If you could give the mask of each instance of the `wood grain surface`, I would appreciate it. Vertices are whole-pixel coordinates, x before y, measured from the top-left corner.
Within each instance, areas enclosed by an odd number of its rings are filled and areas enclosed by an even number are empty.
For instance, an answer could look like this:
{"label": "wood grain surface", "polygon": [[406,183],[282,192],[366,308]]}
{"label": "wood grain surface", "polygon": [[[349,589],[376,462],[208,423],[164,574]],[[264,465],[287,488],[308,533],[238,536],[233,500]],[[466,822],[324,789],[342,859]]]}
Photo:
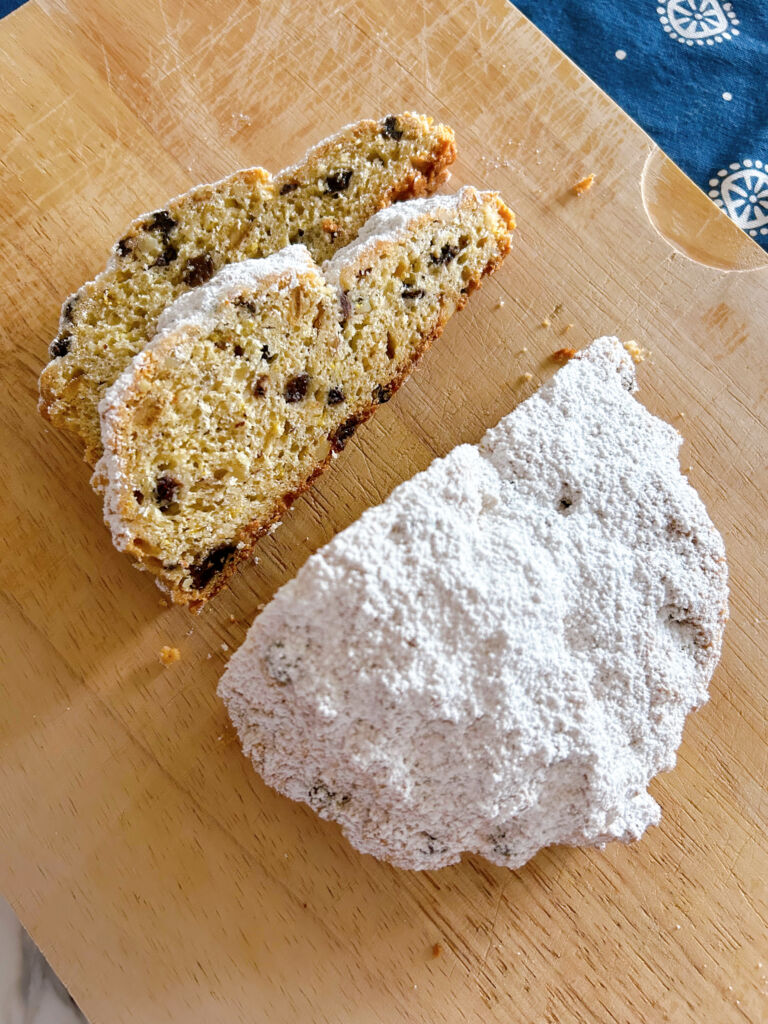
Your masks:
{"label": "wood grain surface", "polygon": [[[768,763],[765,607],[768,268],[760,250],[725,219],[630,120],[504,0],[261,1],[37,0],[0,23],[4,86],[0,100],[0,292],[2,296],[2,596],[0,756],[0,886],[94,1024],[197,1022],[504,1022],[508,1024],[764,1022],[768,1017]],[[515,873],[474,858],[435,873],[404,873],[353,852],[335,827],[267,789],[246,763],[214,693],[217,679],[260,604],[321,544],[437,455],[481,434],[554,371],[551,352],[613,331],[651,350],[640,370],[641,400],[685,434],[682,462],[726,539],[732,578],[732,617],[708,705],[688,723],[677,768],[651,784],[665,817],[639,844],[596,851],[552,848]],[[449,327],[404,389],[368,424],[226,593],[198,616],[162,606],[158,590],[113,549],[75,446],[36,416],[36,381],[65,296],[102,267],[112,242],[131,218],[195,184],[255,163],[277,171],[321,136],[360,116],[378,116],[407,107],[453,124],[460,149],[451,184],[498,188],[520,218],[513,255]],[[180,647],[182,661],[164,670],[157,653],[166,644]],[[592,172],[596,185],[579,199],[569,187]]]}

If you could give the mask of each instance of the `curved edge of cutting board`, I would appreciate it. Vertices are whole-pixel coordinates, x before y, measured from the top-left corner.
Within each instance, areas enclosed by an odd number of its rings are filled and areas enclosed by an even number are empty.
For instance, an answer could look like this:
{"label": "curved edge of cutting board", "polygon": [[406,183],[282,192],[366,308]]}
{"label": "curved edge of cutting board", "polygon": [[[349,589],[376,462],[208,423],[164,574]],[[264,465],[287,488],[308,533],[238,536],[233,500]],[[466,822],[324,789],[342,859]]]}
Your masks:
{"label": "curved edge of cutting board", "polygon": [[680,253],[696,262],[715,269],[741,272],[768,269],[768,254],[706,196],[702,190],[658,147],[654,146],[644,165],[640,185],[644,208],[651,224],[661,237]]}

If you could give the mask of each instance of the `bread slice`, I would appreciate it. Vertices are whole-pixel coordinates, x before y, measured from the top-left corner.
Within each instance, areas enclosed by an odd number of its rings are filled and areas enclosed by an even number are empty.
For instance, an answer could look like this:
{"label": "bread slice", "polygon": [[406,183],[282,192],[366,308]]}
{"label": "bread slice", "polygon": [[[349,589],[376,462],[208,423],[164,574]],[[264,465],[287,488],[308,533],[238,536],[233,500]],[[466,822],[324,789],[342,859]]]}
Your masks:
{"label": "bread slice", "polygon": [[464,852],[478,852],[498,864],[517,869],[547,844],[592,845],[636,838],[661,815],[646,787],[655,774],[673,768],[687,712],[703,703],[719,655],[727,612],[727,571],[722,540],[678,465],[679,434],[634,401],[635,366],[617,340],[604,338],[570,361],[550,382],[488,432],[478,446],[462,445],[406,483],[313,555],[258,616],[218,686],[245,750],[267,783],[339,824],[354,847],[406,869],[434,869],[458,861]]}
{"label": "bread slice", "polygon": [[84,444],[86,460],[92,464],[101,452],[98,401],[154,333],[160,312],[183,293],[206,282],[226,263],[265,256],[293,243],[305,244],[315,259],[322,262],[353,239],[370,215],[394,201],[431,194],[445,178],[455,155],[454,132],[424,116],[406,113],[354,123],[311,149],[300,163],[273,177],[261,167],[240,171],[215,184],[199,186],[161,209],[136,219],[117,243],[106,270],[67,299],[62,308],[59,331],[50,348],[51,360],[40,375],[40,412],[56,426],[73,432]]}
{"label": "bread slice", "polygon": [[374,216],[356,241],[336,255],[321,274],[304,247],[289,247],[269,259],[231,264],[198,290],[180,298],[160,319],[160,332],[109,390],[101,406],[104,455],[94,476],[94,487],[105,491],[105,517],[117,546],[133,555],[177,601],[198,607],[218,590],[256,542],[380,404],[388,400],[450,316],[509,250],[512,215],[497,195],[466,188],[454,196],[408,201]]}

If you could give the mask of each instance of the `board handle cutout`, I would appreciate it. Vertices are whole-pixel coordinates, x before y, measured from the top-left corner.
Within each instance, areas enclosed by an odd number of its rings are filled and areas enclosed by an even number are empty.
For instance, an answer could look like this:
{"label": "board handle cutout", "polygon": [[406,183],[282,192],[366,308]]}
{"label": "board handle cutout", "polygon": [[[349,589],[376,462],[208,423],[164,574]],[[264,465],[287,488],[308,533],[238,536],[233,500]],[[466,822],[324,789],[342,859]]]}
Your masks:
{"label": "board handle cutout", "polygon": [[658,147],[654,147],[646,160],[641,178],[641,192],[645,211],[653,227],[666,242],[683,255],[700,264],[724,271],[752,271],[768,268],[768,254],[762,249],[700,190]]}

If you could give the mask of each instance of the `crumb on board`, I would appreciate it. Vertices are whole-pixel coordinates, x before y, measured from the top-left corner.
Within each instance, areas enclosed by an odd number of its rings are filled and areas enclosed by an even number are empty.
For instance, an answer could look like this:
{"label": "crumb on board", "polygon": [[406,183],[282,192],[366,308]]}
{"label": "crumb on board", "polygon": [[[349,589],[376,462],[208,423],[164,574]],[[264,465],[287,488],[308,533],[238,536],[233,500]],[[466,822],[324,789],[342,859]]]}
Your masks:
{"label": "crumb on board", "polygon": [[171,608],[171,603],[166,599],[161,597],[158,601],[159,606],[165,608]]}
{"label": "crumb on board", "polygon": [[570,187],[573,195],[577,196],[581,196],[590,190],[593,186],[595,179],[594,172],[584,177]]}
{"label": "crumb on board", "polygon": [[181,652],[177,647],[163,646],[159,653],[159,660],[162,665],[166,667],[173,664],[181,659]]}
{"label": "crumb on board", "polygon": [[234,614],[230,614],[229,617],[229,622],[233,624],[237,622],[237,620]]}
{"label": "crumb on board", "polygon": [[521,381],[527,382],[533,379],[533,374],[529,372],[525,372],[521,377]]}
{"label": "crumb on board", "polygon": [[432,947],[432,954],[434,958],[440,957],[443,951],[442,943],[438,942],[435,942]]}
{"label": "crumb on board", "polygon": [[566,334],[567,333],[572,329],[573,329],[574,325],[573,323],[567,323],[563,328],[561,332],[562,334]]}
{"label": "crumb on board", "polygon": [[635,340],[631,339],[623,343],[623,346],[628,353],[632,358],[635,364],[638,364],[645,360],[648,353],[647,350],[643,349]]}
{"label": "crumb on board", "polygon": [[551,324],[551,322],[549,318],[545,318],[541,321],[540,326],[543,328],[549,327]]}
{"label": "crumb on board", "polygon": [[565,347],[557,350],[551,354],[550,358],[551,360],[560,364],[565,364],[576,355],[576,350],[570,347]]}
{"label": "crumb on board", "polygon": [[496,308],[503,308],[505,305],[505,300],[503,299],[499,299],[496,305]]}

